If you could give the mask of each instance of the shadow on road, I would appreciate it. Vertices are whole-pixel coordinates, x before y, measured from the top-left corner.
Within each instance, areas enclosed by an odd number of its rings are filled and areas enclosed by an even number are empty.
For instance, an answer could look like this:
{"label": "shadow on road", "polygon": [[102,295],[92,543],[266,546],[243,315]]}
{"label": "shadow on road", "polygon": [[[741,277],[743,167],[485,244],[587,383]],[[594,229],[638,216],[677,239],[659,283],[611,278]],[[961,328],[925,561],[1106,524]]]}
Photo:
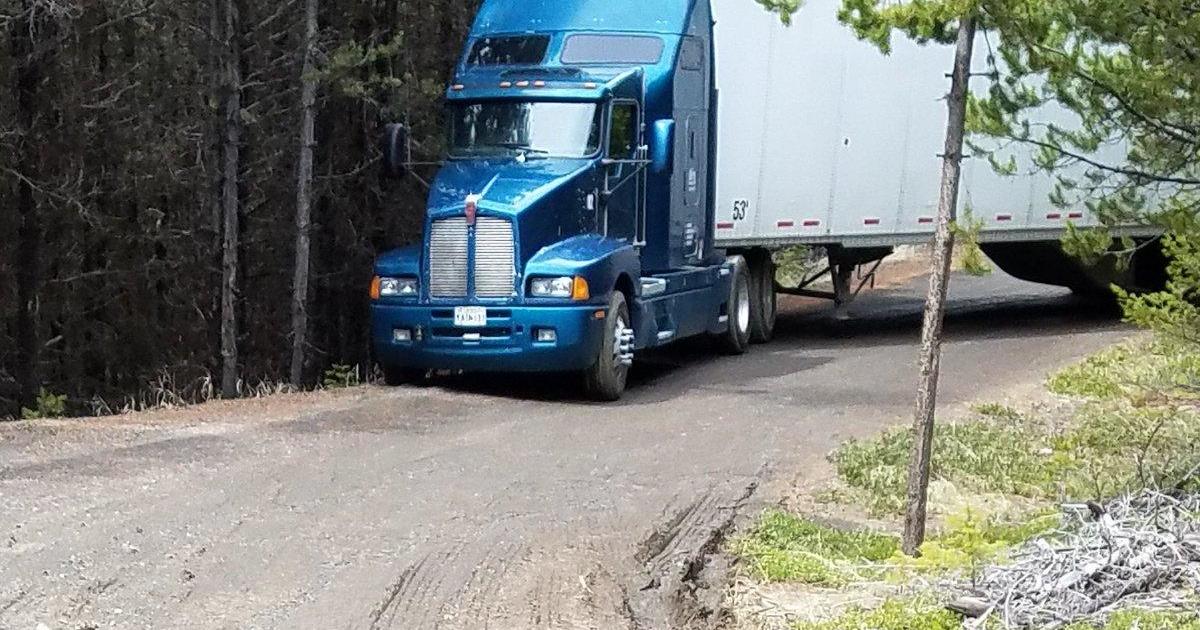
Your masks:
{"label": "shadow on road", "polygon": [[[834,360],[837,350],[853,348],[858,350],[918,344],[922,325],[924,280],[918,280],[904,287],[867,293],[850,310],[850,318],[840,319],[830,303],[805,300],[787,300],[782,305],[774,343],[753,348],[745,357],[721,357],[707,340],[685,341],[662,350],[641,353],[630,377],[629,392],[617,406],[645,404],[672,400],[706,387],[754,394],[751,382],[813,370]],[[1079,299],[1062,290],[1020,283],[1006,277],[984,279],[961,277],[947,310],[946,337],[949,342],[1059,336],[1122,329],[1119,311],[1113,306]],[[436,385],[463,392],[506,398],[585,405],[576,375],[467,375],[434,379]]]}

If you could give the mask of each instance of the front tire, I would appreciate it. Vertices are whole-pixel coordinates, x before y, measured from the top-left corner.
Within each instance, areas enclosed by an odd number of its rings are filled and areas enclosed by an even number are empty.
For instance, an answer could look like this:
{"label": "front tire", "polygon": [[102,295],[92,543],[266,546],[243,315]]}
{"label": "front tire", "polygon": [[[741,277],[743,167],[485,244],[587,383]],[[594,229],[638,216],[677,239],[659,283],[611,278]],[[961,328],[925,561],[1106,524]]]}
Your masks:
{"label": "front tire", "polygon": [[604,333],[594,364],[584,374],[584,390],[588,397],[599,402],[614,402],[620,399],[625,392],[630,367],[624,356],[628,345],[626,341],[631,321],[628,303],[623,293],[618,291],[613,293],[606,313]]}
{"label": "front tire", "polygon": [[741,355],[747,352],[750,346],[751,330],[751,313],[750,276],[744,261],[740,261],[735,264],[726,311],[728,318],[729,329],[718,337],[719,346],[722,352],[729,355]]}

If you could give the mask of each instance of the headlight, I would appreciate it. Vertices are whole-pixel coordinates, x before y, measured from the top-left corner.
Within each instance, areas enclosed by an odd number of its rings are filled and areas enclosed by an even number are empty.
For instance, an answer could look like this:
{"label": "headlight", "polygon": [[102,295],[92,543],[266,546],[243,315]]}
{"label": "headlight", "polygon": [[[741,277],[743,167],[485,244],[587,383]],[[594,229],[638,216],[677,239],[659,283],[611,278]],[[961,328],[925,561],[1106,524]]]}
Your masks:
{"label": "headlight", "polygon": [[379,293],[380,297],[417,297],[419,290],[418,280],[414,278],[382,278],[380,281],[380,288]]}
{"label": "headlight", "polygon": [[536,278],[531,281],[530,290],[530,296],[537,298],[546,298],[569,299],[577,301],[586,301],[590,299],[590,289],[587,281],[581,277],[561,277],[557,278]]}
{"label": "headlight", "polygon": [[564,299],[571,298],[574,285],[574,279],[570,277],[562,277],[558,278],[540,278],[532,280],[531,285],[531,296],[539,298],[560,298]]}

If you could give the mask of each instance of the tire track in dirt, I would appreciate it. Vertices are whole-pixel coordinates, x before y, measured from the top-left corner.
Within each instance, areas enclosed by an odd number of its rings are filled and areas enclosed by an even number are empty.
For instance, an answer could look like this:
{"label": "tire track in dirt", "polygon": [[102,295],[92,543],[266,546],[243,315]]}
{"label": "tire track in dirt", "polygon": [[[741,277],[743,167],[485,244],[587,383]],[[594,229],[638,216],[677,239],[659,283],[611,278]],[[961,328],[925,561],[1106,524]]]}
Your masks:
{"label": "tire track in dirt", "polygon": [[[428,554],[415,564],[406,568],[388,590],[387,594],[384,599],[371,614],[369,620],[369,629],[374,630],[389,627],[395,616],[395,609],[412,586],[414,576],[420,573],[424,565],[429,560]],[[384,619],[386,615],[389,621],[385,624]]]}
{"label": "tire track in dirt", "polygon": [[369,626],[370,630],[387,630],[393,628],[415,629],[419,628],[436,627],[433,611],[440,609],[441,598],[440,594],[448,576],[443,569],[448,566],[454,566],[466,546],[460,543],[440,552],[431,552],[414,564],[404,570],[388,590],[381,604],[371,613]]}
{"label": "tire track in dirt", "polygon": [[643,568],[639,578],[627,587],[626,614],[636,630],[714,628],[719,621],[719,605],[721,593],[711,585],[722,583],[722,576],[703,576],[710,558],[718,553],[735,520],[737,513],[753,496],[765,472],[760,471],[754,478],[740,482],[734,481],[713,487],[677,511],[645,538],[636,556]]}
{"label": "tire track in dirt", "polygon": [[507,575],[524,550],[523,545],[497,536],[490,536],[474,542],[471,549],[477,553],[462,556],[471,559],[461,567],[469,567],[469,577],[451,592],[447,593],[439,610],[439,619],[445,622],[446,626],[460,628],[486,628],[491,619],[504,614],[504,602],[497,596]]}

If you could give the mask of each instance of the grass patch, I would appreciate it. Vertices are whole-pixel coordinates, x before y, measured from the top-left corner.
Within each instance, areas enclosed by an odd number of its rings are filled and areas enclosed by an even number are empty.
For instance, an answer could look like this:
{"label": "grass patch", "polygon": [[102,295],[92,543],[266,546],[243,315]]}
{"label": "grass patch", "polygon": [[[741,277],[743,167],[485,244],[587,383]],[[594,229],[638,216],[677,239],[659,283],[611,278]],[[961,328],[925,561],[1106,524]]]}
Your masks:
{"label": "grass patch", "polygon": [[[987,408],[978,420],[937,426],[931,473],[934,480],[945,481],[965,491],[1020,497],[1037,501],[1078,500],[1103,500],[1121,493],[1147,487],[1173,487],[1200,459],[1200,414],[1194,408],[1115,400],[1100,400],[1081,405],[1065,428],[1054,428],[999,408]],[[908,429],[893,429],[872,440],[847,442],[831,456],[840,478],[849,489],[853,499],[862,502],[876,515],[900,514],[904,507],[912,435]]]}
{"label": "grass patch", "polygon": [[[1200,616],[1194,613],[1172,613],[1133,611],[1126,611],[1115,614],[1100,630],[1200,630]],[[1094,626],[1086,624],[1075,624],[1068,627],[1064,630],[1095,630]]]}
{"label": "grass patch", "polygon": [[862,531],[844,531],[803,519],[778,510],[773,510],[765,513],[751,532],[732,541],[732,552],[747,561],[751,571],[758,579],[769,582],[795,582],[819,586],[835,587],[843,585],[857,577],[851,566],[882,562],[895,556],[900,548],[898,539],[892,536]]}
{"label": "grass patch", "polygon": [[778,510],[765,512],[752,531],[732,542],[731,551],[746,561],[752,575],[761,581],[777,583],[798,583],[826,587],[839,587],[855,581],[885,579],[896,582],[906,582],[914,573],[933,574],[964,570],[974,572],[987,563],[1001,560],[1009,548],[1055,529],[1060,521],[1056,513],[1025,521],[1011,522],[970,511],[948,518],[946,528],[922,547],[922,558],[908,558],[901,553],[899,539],[891,535],[859,530],[851,531],[838,529]]}
{"label": "grass patch", "polygon": [[[966,490],[1041,499],[1059,472],[1042,453],[1052,445],[1048,430],[1017,414],[1005,414],[958,424],[942,424],[937,427],[931,473],[933,478],[949,481]],[[857,490],[866,506],[876,515],[895,514],[902,511],[905,503],[909,460],[913,442],[911,430],[897,427],[872,440],[847,442],[830,457],[840,477],[850,488]]]}
{"label": "grass patch", "polygon": [[1049,390],[1058,394],[1099,400],[1142,399],[1148,393],[1171,394],[1194,398],[1200,381],[1200,353],[1192,345],[1160,339],[1131,341],[1110,348],[1051,376],[1047,383]]}
{"label": "grass patch", "polygon": [[854,609],[832,620],[813,623],[804,622],[794,625],[795,630],[957,630],[962,629],[962,618],[950,612],[934,601],[926,599],[909,599],[905,600],[893,599],[886,602],[878,608],[872,610],[862,609]]}
{"label": "grass patch", "polygon": [[1019,521],[1008,521],[996,516],[988,516],[969,510],[963,513],[947,517],[944,532],[934,537],[922,545],[920,558],[910,558],[898,553],[891,561],[894,567],[892,578],[904,581],[911,573],[938,574],[954,571],[967,573],[973,578],[986,566],[1007,561],[1011,549],[1032,539],[1045,536],[1056,530],[1060,523],[1060,516],[1054,512]]}
{"label": "grass patch", "polygon": [[[792,626],[796,630],[957,630],[963,627],[961,617],[947,610],[937,602],[929,598],[891,599],[874,609],[856,608],[828,621],[799,623]],[[1076,624],[1069,626],[1063,630],[1200,630],[1200,616],[1194,613],[1172,613],[1133,611],[1118,612],[1105,624],[1099,627],[1088,624]],[[992,623],[985,628],[996,628],[998,624]]]}

